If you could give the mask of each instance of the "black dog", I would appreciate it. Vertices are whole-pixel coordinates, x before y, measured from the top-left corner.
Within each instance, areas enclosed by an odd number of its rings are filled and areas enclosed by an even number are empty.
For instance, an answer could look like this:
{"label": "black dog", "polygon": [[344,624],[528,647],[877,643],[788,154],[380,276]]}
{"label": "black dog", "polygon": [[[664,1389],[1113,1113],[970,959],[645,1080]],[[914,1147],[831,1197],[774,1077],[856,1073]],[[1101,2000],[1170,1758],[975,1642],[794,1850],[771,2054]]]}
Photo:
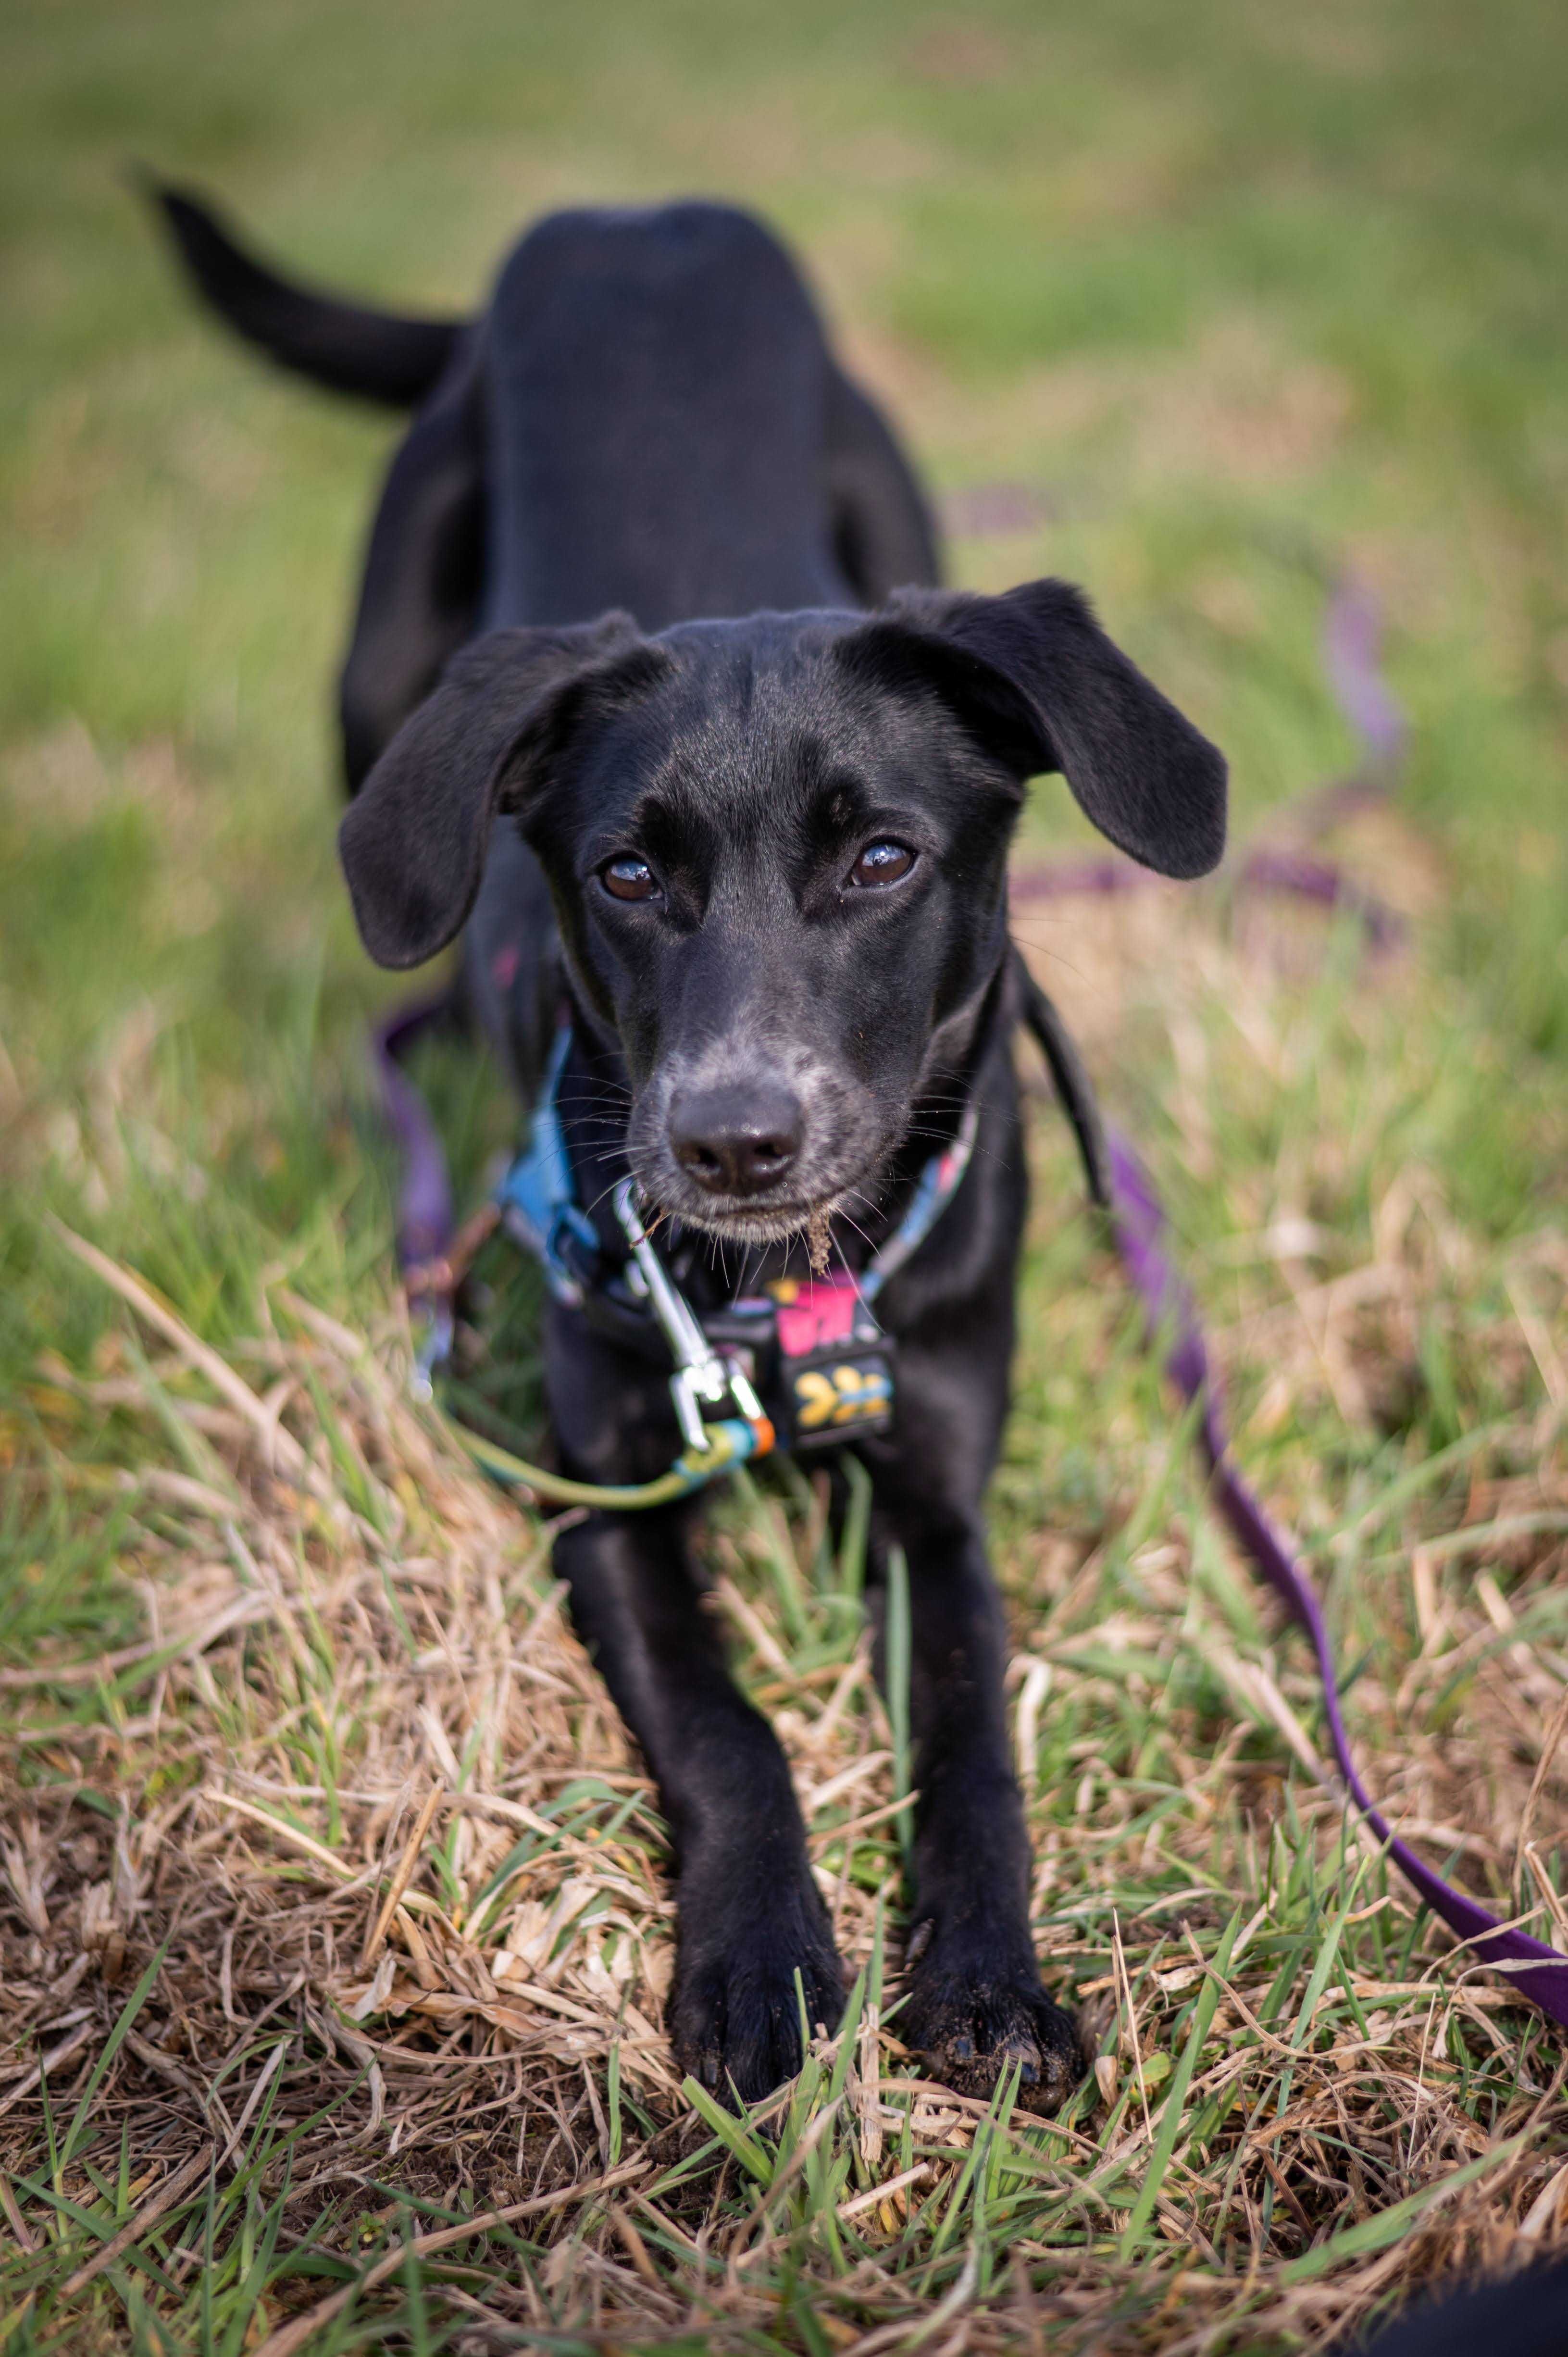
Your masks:
{"label": "black dog", "polygon": [[[1506,2357],[1564,2357],[1568,2350],[1568,2266],[1561,2264],[1532,2269],[1502,2280],[1464,2289],[1412,2309],[1365,2348],[1361,2357],[1477,2357],[1477,2352],[1506,2352]],[[1345,2349],[1340,2357],[1354,2357]]]}
{"label": "black dog", "polygon": [[[986,1559],[981,1508],[1005,1417],[1026,1171],[1011,1042],[1025,985],[1008,947],[1005,857],[1026,780],[1060,770],[1092,822],[1140,861],[1176,877],[1211,869],[1224,843],[1223,760],[1103,635],[1075,589],[1041,580],[996,598],[941,593],[922,500],[882,418],[836,366],[789,256],[750,219],[712,205],[549,219],[513,251],[483,317],[466,328],[386,319],[292,290],[249,262],[201,210],[169,194],[165,210],[209,299],[275,357],[338,388],[425,405],[391,468],[341,692],[349,790],[340,847],[364,941],[383,965],[417,965],[460,933],[468,996],[526,1096],[536,1088],[564,991],[572,1039],[559,1096],[576,1194],[609,1265],[627,1253],[607,1198],[626,1171],[670,1224],[669,1265],[700,1313],[802,1265],[801,1232],[854,1271],[893,1233],[935,1148],[973,1138],[958,1192],[877,1302],[898,1354],[893,1428],[859,1443],[875,1486],[874,1561],[897,1544],[908,1561],[918,1805],[904,2037],[950,2084],[982,2093],[1015,2061],[1036,2107],[1059,2100],[1080,2068],[1072,2020],[1042,1990],[1029,1927],[1026,1837],[1005,1734],[1003,1618]],[[731,1682],[688,1555],[691,1508],[581,1520],[555,1545],[577,1625],[655,1775],[678,1855],[681,1943],[670,2018],[677,2056],[710,2084],[755,2098],[799,2066],[797,1972],[812,2022],[836,2023],[843,1985],[782,1750]],[[602,1484],[650,1480],[679,1448],[666,1373],[557,1303],[545,1343],[551,1413],[566,1469]]]}

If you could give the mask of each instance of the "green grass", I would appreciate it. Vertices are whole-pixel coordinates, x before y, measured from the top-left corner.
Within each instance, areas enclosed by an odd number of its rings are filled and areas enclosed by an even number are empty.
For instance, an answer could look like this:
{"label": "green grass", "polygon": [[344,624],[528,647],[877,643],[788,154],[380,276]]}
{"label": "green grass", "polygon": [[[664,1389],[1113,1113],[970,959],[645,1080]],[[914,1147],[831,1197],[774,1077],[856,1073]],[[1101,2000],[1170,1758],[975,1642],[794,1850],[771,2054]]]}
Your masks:
{"label": "green grass", "polygon": [[[672,2083],[659,2036],[662,1834],[590,1675],[554,1618],[536,1526],[481,1492],[398,1404],[386,1157],[370,1112],[362,1034],[390,989],[358,950],[335,868],[329,685],[389,425],[272,378],[193,315],[119,177],[133,156],[204,181],[300,269],[395,302],[467,305],[521,221],[552,204],[713,189],[761,207],[799,243],[851,356],[891,402],[940,490],[1026,483],[1054,522],[954,543],[954,576],[986,587],[1058,570],[1231,756],[1240,839],[1352,759],[1317,646],[1326,586],[1348,567],[1377,589],[1412,745],[1395,810],[1347,826],[1331,847],[1411,918],[1404,952],[1369,966],[1353,930],[1205,892],[1021,915],[1018,930],[1163,1185],[1219,1351],[1246,1471],[1305,1546],[1337,1634],[1359,1758],[1436,1862],[1560,1941],[1567,1767],[1546,1732],[1568,1675],[1562,1534],[1568,1504],[1568,957],[1565,227],[1562,13],[1541,5],[975,6],[555,5],[23,5],[0,36],[0,198],[7,328],[0,374],[0,2351],[241,2352],[380,2268],[306,2347],[779,2350],[1113,2345],[1273,2351],[1322,2341],[1434,2276],[1561,2242],[1559,2040],[1459,1965],[1292,1759],[1292,1725],[1322,1741],[1311,1681],[1206,1514],[1176,1418],[1049,1117],[1038,1122],[1015,1417],[993,1498],[1047,1973],[1082,2007],[1101,2066],[1054,2129],[998,2099],[983,2117],[920,2089],[897,2045],[904,1719],[864,1679],[856,1549],[834,1557],[809,1487],[759,1482],[720,1505],[711,1547],[746,1683],[779,1717],[804,1787],[827,1792],[812,1836],[858,1985],[845,2023],[761,2121],[713,2116]],[[67,1249],[51,1214],[135,1271],[282,1421],[283,1445]],[[475,1397],[532,1429],[532,1288],[495,1258],[499,1344]],[[495,1087],[433,1057],[429,1073],[468,1188],[508,1126]],[[392,1929],[388,1988],[359,1959],[377,1900],[431,1782],[446,1791]],[[1084,840],[1058,781],[1036,789],[1026,853]],[[533,2201],[541,2207],[435,2248],[431,2235]]]}

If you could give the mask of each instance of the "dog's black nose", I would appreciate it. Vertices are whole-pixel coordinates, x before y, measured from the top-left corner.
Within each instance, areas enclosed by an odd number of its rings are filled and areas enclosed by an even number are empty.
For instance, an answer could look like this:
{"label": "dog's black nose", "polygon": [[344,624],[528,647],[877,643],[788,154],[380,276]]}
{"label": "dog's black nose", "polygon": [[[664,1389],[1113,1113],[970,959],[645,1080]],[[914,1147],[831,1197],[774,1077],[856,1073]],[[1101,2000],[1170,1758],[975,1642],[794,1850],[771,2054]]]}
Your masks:
{"label": "dog's black nose", "polygon": [[672,1102],[669,1123],[670,1143],[677,1160],[696,1183],[714,1195],[747,1196],[775,1188],[799,1157],[802,1140],[801,1109],[796,1097],[781,1084],[722,1087],[679,1093]]}

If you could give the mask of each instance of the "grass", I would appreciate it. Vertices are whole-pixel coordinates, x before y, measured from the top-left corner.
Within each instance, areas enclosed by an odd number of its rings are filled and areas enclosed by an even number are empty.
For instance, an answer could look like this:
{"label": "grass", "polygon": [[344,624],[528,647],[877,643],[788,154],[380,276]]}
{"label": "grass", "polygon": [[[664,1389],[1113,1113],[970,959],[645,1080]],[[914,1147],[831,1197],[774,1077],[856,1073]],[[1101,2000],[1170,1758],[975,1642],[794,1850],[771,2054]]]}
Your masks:
{"label": "grass", "polygon": [[[1015,1418],[992,1501],[1044,1968],[1081,2009],[1097,2063],[1058,2123],[965,2102],[918,2078],[898,2042],[904,1698],[871,1691],[854,1535],[835,1554],[810,1484],[761,1479],[719,1504],[707,1552],[740,1675],[782,1728],[854,1986],[843,2023],[762,2115],[737,2121],[676,2084],[660,2033],[671,1924],[651,1795],[559,1612],[539,1525],[486,1490],[403,1399],[384,1151],[369,1112],[363,1026],[386,992],[356,949],[334,869],[327,684],[387,425],[270,380],[190,316],[115,176],[133,154],[206,179],[302,267],[397,299],[467,303],[521,219],[551,203],[714,187],[761,205],[800,242],[856,362],[892,397],[948,506],[957,576],[985,587],[1061,570],[1232,755],[1240,836],[1280,840],[1292,802],[1350,759],[1317,649],[1326,584],[1349,566],[1380,597],[1412,749],[1395,805],[1347,821],[1327,847],[1408,918],[1404,949],[1369,966],[1353,928],[1212,890],[1020,910],[1018,931],[1165,1189],[1226,1377],[1244,1469],[1304,1544],[1330,1615],[1366,1778],[1434,1864],[1564,1941],[1568,1319],[1564,512],[1563,24],[1544,5],[1110,7],[537,6],[43,5],[9,14],[0,85],[7,307],[0,500],[0,2352],[462,2350],[1279,2352],[1326,2343],[1450,2273],[1504,2268],[1568,2240],[1562,2040],[1454,1952],[1303,1766],[1322,1734],[1308,1669],[1219,1533],[1054,1116],[1041,1114]],[[496,1347],[473,1375],[476,1405],[533,1430],[531,1288],[495,1256]],[[470,1189],[510,1118],[486,1077],[434,1060],[427,1071]],[[1079,840],[1058,786],[1041,785],[1026,852]]]}

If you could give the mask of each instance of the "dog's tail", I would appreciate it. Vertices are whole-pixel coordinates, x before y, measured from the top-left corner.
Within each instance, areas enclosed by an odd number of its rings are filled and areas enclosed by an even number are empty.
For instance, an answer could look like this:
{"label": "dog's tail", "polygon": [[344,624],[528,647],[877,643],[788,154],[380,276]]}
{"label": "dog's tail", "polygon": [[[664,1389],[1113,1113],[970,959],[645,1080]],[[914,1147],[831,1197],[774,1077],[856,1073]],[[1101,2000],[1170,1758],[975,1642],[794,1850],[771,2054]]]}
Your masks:
{"label": "dog's tail", "polygon": [[462,322],[405,317],[370,309],[285,279],[263,265],[234,238],[218,214],[193,195],[143,171],[134,176],[147,199],[160,213],[189,278],[203,297],[239,334],[283,366],[322,386],[403,410],[417,406],[435,387],[465,328]]}

